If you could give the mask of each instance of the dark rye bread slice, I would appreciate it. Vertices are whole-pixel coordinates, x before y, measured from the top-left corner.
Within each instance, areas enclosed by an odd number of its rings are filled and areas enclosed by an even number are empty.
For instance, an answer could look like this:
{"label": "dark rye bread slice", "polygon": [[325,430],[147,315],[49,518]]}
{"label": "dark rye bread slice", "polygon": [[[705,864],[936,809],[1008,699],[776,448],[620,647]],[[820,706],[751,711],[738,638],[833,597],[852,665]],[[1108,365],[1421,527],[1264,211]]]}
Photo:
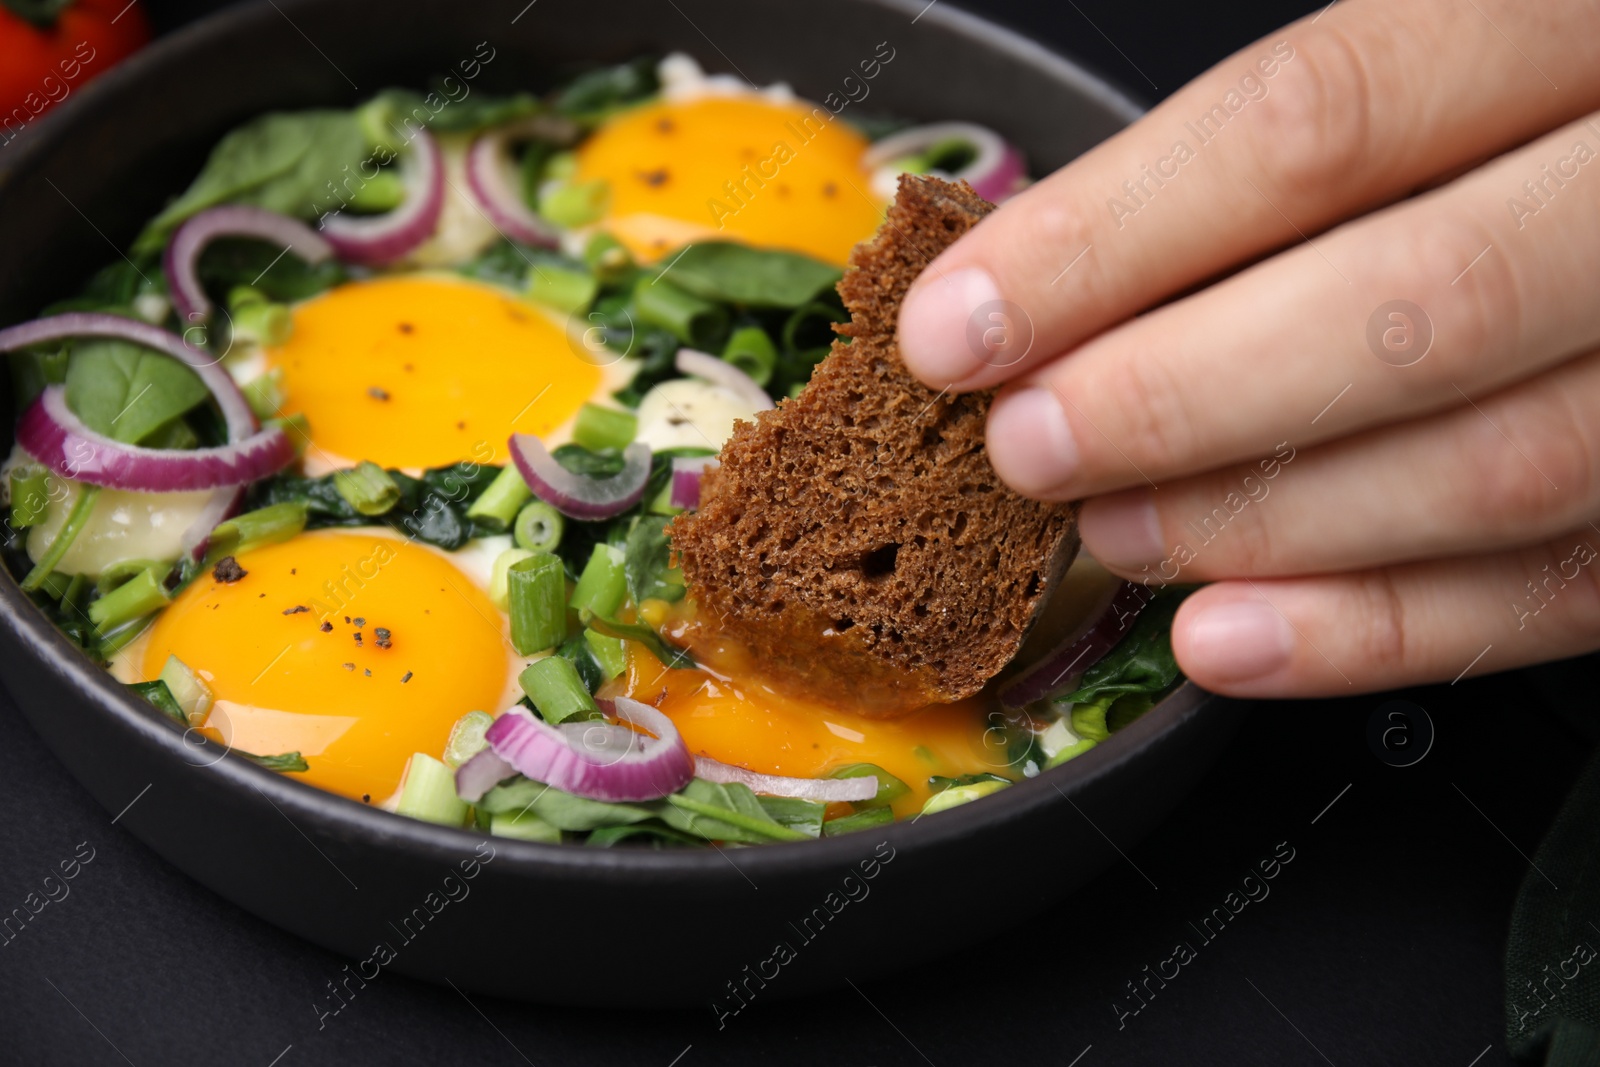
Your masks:
{"label": "dark rye bread slice", "polygon": [[838,289],[852,318],[803,392],[752,422],[740,423],[703,483],[699,510],[677,517],[670,532],[702,624],[688,639],[702,655],[733,643],[776,688],[869,713],[893,714],[933,701],[948,702],[974,695],[1013,658],[1046,595],[1077,550],[1076,504],[1046,504],[1021,497],[1002,484],[985,457],[983,428],[993,392],[942,395],[914,379],[901,362],[895,335],[899,306],[912,281],[932,259],[993,209],[966,185],[907,175],[878,235],[856,248]]}

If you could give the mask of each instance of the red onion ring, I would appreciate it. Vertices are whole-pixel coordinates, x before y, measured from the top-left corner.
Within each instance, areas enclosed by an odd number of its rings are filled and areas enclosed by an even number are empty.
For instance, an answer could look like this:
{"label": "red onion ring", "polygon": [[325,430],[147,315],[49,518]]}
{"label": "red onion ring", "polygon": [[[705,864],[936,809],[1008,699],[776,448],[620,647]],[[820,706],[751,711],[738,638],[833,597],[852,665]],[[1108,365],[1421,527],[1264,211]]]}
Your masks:
{"label": "red onion ring", "polygon": [[697,508],[699,503],[701,480],[705,471],[719,462],[715,456],[674,458],[671,462],[671,485],[669,500],[670,506],[691,510]]}
{"label": "red onion ring", "polygon": [[279,471],[295,459],[294,447],[282,427],[273,427],[224,446],[186,450],[162,450],[124,444],[91,430],[67,407],[65,386],[48,386],[18,420],[16,442],[37,461],[63,477],[89,484],[137,492],[180,492],[244,485]]}
{"label": "red onion ring", "polygon": [[509,442],[511,455],[526,483],[538,497],[568,517],[583,520],[606,519],[621,513],[636,504],[643,494],[652,467],[652,454],[649,446],[641,442],[632,443],[623,451],[624,467],[616,476],[601,479],[572,473],[559,464],[536,436],[514,433]]}
{"label": "red onion ring", "polygon": [[935,171],[938,176],[967,181],[978,195],[994,203],[1002,202],[1018,191],[1027,177],[1025,164],[1021,152],[992,130],[976,124],[963,122],[945,122],[915,127],[876,141],[862,157],[862,165],[870,171],[881,171],[891,179],[898,177],[899,169],[890,169],[895,161],[923,152],[941,143],[954,140],[966,142],[974,149],[977,158],[953,175]]}
{"label": "red onion ring", "polygon": [[235,205],[207,209],[187,219],[173,234],[163,255],[163,268],[176,312],[182,323],[198,323],[209,317],[213,306],[198,277],[198,260],[205,247],[217,237],[243,237],[256,238],[278,244],[310,264],[322,263],[335,253],[332,245],[308,226],[298,220],[257,207]]}
{"label": "red onion ring", "polygon": [[400,206],[385,214],[373,216],[354,216],[331,211],[318,224],[328,242],[342,260],[375,266],[388,264],[400,259],[434,234],[444,204],[445,180],[443,161],[437,143],[429,132],[419,128],[413,136],[409,151],[402,157],[401,176],[407,194]]}
{"label": "red onion ring", "polygon": [[756,411],[771,410],[775,405],[768,393],[746,373],[734,365],[711,354],[687,348],[681,348],[676,352],[675,363],[676,369],[683,374],[700,378],[726,388],[735,393]]}
{"label": "red onion ring", "polygon": [[878,790],[878,778],[872,775],[839,779],[813,779],[760,774],[704,756],[696,756],[695,761],[695,776],[719,784],[743,783],[754,792],[775,796],[796,798],[826,803],[864,801],[873,798]]}
{"label": "red onion ring", "polygon": [[42,343],[76,337],[96,337],[123,340],[162,352],[184,363],[193,370],[212,394],[224,419],[230,444],[241,443],[256,432],[258,424],[253,413],[232,377],[218,366],[216,357],[192,347],[178,336],[158,327],[136,320],[99,312],[74,312],[33,320],[0,331],[0,352],[8,352]]}
{"label": "red onion ring", "polygon": [[[462,798],[474,803],[483,797],[479,787],[500,768],[484,756],[490,754],[520,774],[574,795],[609,802],[649,801],[677,792],[695,776],[694,760],[672,721],[656,709],[628,698],[615,698],[612,709],[617,719],[652,733],[654,737],[636,732],[619,745],[614,727],[599,723],[571,724],[576,729],[563,729],[547,724],[519,704],[498,717],[484,735],[489,746],[457,770],[457,792]],[[586,736],[593,732],[593,744]]]}
{"label": "red onion ring", "polygon": [[203,561],[208,550],[211,534],[220,523],[233,516],[245,499],[246,489],[241,486],[217,490],[182,536],[180,543],[180,556],[189,558],[198,563]]}
{"label": "red onion ring", "polygon": [[1104,610],[1086,627],[1069,636],[1038,663],[1024,671],[1001,688],[997,696],[1005,708],[1018,709],[1074,685],[1084,672],[1118,644],[1151,598],[1151,591],[1143,585],[1122,581],[1117,585]]}
{"label": "red onion ring", "polygon": [[461,765],[456,771],[456,788],[458,796],[465,800],[475,803],[501,782],[516,775],[516,768],[496,754],[491,748],[484,748]]}
{"label": "red onion ring", "polygon": [[510,176],[509,146],[530,132],[526,123],[485,132],[473,141],[465,161],[468,186],[491,223],[504,235],[523,244],[552,248],[559,246],[559,233],[554,226],[530,210]]}

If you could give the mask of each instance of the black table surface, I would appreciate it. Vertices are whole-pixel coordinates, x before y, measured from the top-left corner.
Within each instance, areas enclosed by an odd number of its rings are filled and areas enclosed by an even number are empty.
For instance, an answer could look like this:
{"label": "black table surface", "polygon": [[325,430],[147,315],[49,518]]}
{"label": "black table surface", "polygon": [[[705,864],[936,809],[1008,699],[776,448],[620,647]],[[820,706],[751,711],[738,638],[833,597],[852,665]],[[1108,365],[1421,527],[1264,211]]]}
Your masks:
{"label": "black table surface", "polygon": [[[63,859],[93,854],[68,889],[0,950],[0,1064],[54,1064],[590,1064],[695,1067],[711,1064],[1048,1064],[1102,1067],[1124,1064],[1436,1064],[1475,1067],[1504,1063],[1501,965],[1509,911],[1527,863],[1589,747],[1553,709],[1567,694],[1522,672],[1405,692],[1321,702],[1262,703],[1252,709],[1234,745],[1177,813],[1145,841],[1107,843],[1120,852],[1108,874],[1022,928],[1007,922],[1004,887],[985,886],[983,871],[949,871],[951,899],[981,894],[997,913],[994,940],[892,978],[808,1000],[754,1003],[720,1027],[712,1012],[662,1013],[547,1008],[493,1000],[386,974],[325,1018],[327,988],[346,961],[263,923],[182,876],[126,833],[66,774],[3,696],[0,708],[0,912],[22,904]],[[967,4],[1084,61],[1148,101],[1162,96],[1220,57],[1311,6],[1266,2],[1250,5],[1074,3],[1036,10],[1021,0]],[[1424,757],[1405,768],[1378,759],[1368,728],[1398,698],[1425,709],[1436,734]],[[150,1],[155,24],[165,30],[216,5],[197,0]],[[1179,941],[1193,953],[1174,976],[1169,962]],[[1224,926],[1204,920],[1230,903],[1237,912]],[[1276,858],[1272,880],[1248,877]],[[617,960],[618,982],[628,981],[628,960]]]}

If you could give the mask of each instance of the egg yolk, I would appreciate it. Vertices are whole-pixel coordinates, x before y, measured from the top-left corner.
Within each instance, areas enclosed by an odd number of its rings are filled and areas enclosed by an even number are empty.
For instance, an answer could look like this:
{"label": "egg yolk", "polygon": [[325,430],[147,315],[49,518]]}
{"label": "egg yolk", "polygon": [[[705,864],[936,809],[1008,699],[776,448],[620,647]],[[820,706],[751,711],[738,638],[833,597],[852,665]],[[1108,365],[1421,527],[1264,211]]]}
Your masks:
{"label": "egg yolk", "polygon": [[427,275],[407,275],[347,283],[295,307],[289,341],[267,352],[269,366],[282,370],[286,413],[302,413],[309,422],[310,448],[331,467],[366,459],[390,467],[425,468],[485,457],[485,447],[498,449],[513,431],[543,436],[568,421],[601,383],[601,369],[579,357],[561,327],[531,305],[500,289],[465,279]]}
{"label": "egg yolk", "polygon": [[884,207],[870,194],[870,175],[860,163],[868,141],[825,108],[800,102],[783,104],[752,95],[654,103],[621,114],[604,125],[578,148],[576,181],[605,180],[609,186],[609,206],[601,225],[640,259],[652,260],[695,240],[723,239],[804,253],[834,264],[845,264],[854,245],[870,237],[881,222]]}
{"label": "egg yolk", "polygon": [[237,555],[244,577],[225,583],[208,570],[187,587],[155,621],[142,659],[142,677],[157,678],[169,656],[174,654],[209,684],[217,698],[204,733],[234,748],[260,756],[299,751],[311,768],[295,777],[326,790],[379,804],[397,789],[411,753],[442,754],[454,721],[471,709],[499,710],[514,668],[501,615],[489,598],[440,552],[371,530],[323,530]]}
{"label": "egg yolk", "polygon": [[915,815],[935,791],[928,781],[931,775],[951,777],[988,772],[1016,776],[987,726],[986,711],[979,698],[929,706],[896,719],[871,718],[787,697],[766,687],[753,677],[722,678],[700,669],[669,670],[640,646],[631,644],[628,671],[598,691],[602,697],[626,696],[655,706],[673,721],[691,752],[761,773],[806,778],[824,777],[835,768],[854,763],[873,763],[906,784],[911,791],[892,804],[897,818]]}

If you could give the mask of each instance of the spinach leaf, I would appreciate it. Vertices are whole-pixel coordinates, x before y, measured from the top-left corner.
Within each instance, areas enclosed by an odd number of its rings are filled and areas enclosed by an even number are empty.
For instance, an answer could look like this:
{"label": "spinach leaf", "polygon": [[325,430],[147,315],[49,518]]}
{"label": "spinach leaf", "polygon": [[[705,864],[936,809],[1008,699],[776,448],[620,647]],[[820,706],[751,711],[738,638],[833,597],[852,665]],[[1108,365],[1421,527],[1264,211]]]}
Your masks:
{"label": "spinach leaf", "polygon": [[328,185],[339,183],[348,171],[358,174],[371,149],[354,112],[323,109],[265,114],[231,131],[218,142],[201,171],[185,192],[150,222],[133,245],[136,255],[153,255],[161,250],[173,229],[199,211],[224,203],[250,204],[298,218],[313,219],[338,202]]}
{"label": "spinach leaf", "polygon": [[580,121],[597,121],[611,112],[655,94],[659,89],[656,63],[652,58],[642,57],[624,64],[594,70],[580,75],[572,80],[556,95],[553,106],[558,113]]}
{"label": "spinach leaf", "polygon": [[758,249],[727,242],[706,242],[688,246],[671,264],[668,273],[673,284],[701,298],[751,307],[795,308],[805,304],[840,281],[842,273],[839,269],[810,257],[790,252]]}
{"label": "spinach leaf", "polygon": [[585,612],[583,622],[587,628],[595,630],[605,636],[637,642],[644,645],[663,665],[671,669],[693,669],[697,662],[688,651],[669,644],[652,628],[643,624],[628,624],[600,616],[592,616]]}
{"label": "spinach leaf", "polygon": [[295,751],[272,755],[257,755],[235,749],[237,754],[266,769],[283,773],[295,773],[309,771],[309,765],[299,751]]}
{"label": "spinach leaf", "polygon": [[795,798],[760,795],[757,800],[769,816],[781,825],[812,837],[820,837],[826,804]]}
{"label": "spinach leaf", "polygon": [[1159,695],[1177,681],[1180,673],[1170,646],[1170,631],[1173,618],[1180,603],[1192,590],[1185,588],[1170,587],[1156,592],[1118,645],[1085,672],[1076,691],[1054,698],[1055,703],[1094,704],[1110,707],[1113,698],[1127,694]]}
{"label": "spinach leaf", "polygon": [[628,534],[624,549],[624,572],[629,592],[635,606],[652,597],[674,603],[685,595],[685,584],[681,571],[671,565],[671,547],[665,524],[667,520],[662,516],[645,514],[635,518]]}
{"label": "spinach leaf", "polygon": [[579,797],[526,778],[520,778],[512,782],[496,786],[476,806],[492,814],[531,812],[560,829],[577,832],[629,825],[654,817],[655,812],[643,806],[597,801]]}
{"label": "spinach leaf", "polygon": [[139,683],[129,683],[127,687],[177,723],[187,729],[188,723],[186,714],[171,693],[165,682],[158,680]]}
{"label": "spinach leaf", "polygon": [[605,680],[604,674],[581,630],[569,638],[558,647],[556,654],[572,663],[588,692],[592,695]]}
{"label": "spinach leaf", "polygon": [[808,840],[810,835],[783,825],[771,816],[748,787],[737,783],[724,785],[695,778],[680,791],[655,803],[661,820],[673,828],[704,839],[749,844],[757,844],[775,841]]}
{"label": "spinach leaf", "polygon": [[225,297],[236,286],[250,286],[260,291],[270,300],[281,303],[293,303],[321,293],[348,279],[344,267],[334,258],[313,266],[293,253],[284,254],[280,247],[264,241],[236,238],[221,238],[210,243],[200,255],[198,273],[206,289],[214,295]]}
{"label": "spinach leaf", "polygon": [[122,443],[136,443],[204,401],[210,394],[193,371],[172,357],[124,341],[95,339],[74,344],[65,375],[67,404],[92,429]]}
{"label": "spinach leaf", "polygon": [[332,474],[315,479],[284,473],[258,483],[250,490],[249,505],[251,509],[284,503],[302,503],[308,514],[307,529],[361,526],[381,522],[423,542],[454,552],[470,539],[494,532],[479,526],[466,514],[471,504],[498,472],[498,468],[482,465],[470,466],[464,464],[426,470],[419,479],[392,468],[386,472],[400,490],[399,502],[380,516],[361,515],[338,491]]}
{"label": "spinach leaf", "polygon": [[526,117],[541,111],[541,105],[535,97],[526,93],[504,96],[474,92],[455,100],[440,82],[427,94],[404,88],[391,88],[381,91],[365,106],[365,110],[403,142],[408,136],[407,127],[417,125],[441,132],[468,132]]}
{"label": "spinach leaf", "polygon": [[591,450],[575,443],[569,443],[556,447],[551,456],[565,469],[574,474],[598,478],[608,478],[620,473],[625,465],[625,459],[620,449],[609,449]]}
{"label": "spinach leaf", "polygon": [[682,845],[698,845],[701,839],[672,829],[665,825],[652,822],[644,822],[624,826],[602,827],[589,834],[584,844],[595,847],[613,847],[619,844],[637,839],[644,839],[654,848]]}
{"label": "spinach leaf", "polygon": [[135,318],[132,308],[135,297],[147,293],[166,295],[165,277],[154,259],[142,258],[138,261],[120,260],[99,270],[85,286],[80,295],[54,303],[45,308],[43,314],[50,315],[73,311],[105,311]]}

